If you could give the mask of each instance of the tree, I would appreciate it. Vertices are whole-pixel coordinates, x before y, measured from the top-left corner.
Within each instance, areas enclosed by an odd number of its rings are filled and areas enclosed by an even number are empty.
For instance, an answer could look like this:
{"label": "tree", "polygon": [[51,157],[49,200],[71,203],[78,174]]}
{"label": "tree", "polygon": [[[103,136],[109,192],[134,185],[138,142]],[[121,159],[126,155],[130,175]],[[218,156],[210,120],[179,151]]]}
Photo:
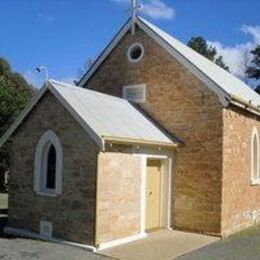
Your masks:
{"label": "tree", "polygon": [[[248,67],[246,73],[248,77],[248,78],[253,79],[257,81],[259,81],[260,79],[260,45],[258,45],[255,49],[250,52],[253,56],[253,60],[252,60],[250,65]],[[258,85],[256,89],[256,90],[259,94],[260,90],[260,85]]]}
{"label": "tree", "polygon": [[223,60],[223,56],[219,56],[217,55],[217,51],[215,47],[209,46],[205,39],[203,37],[199,36],[200,37],[192,37],[187,44],[189,47],[196,51],[210,60],[219,66],[228,71],[229,71],[229,67],[227,66],[226,65]]}
{"label": "tree", "polygon": [[[29,85],[26,81],[21,75],[17,73],[13,73],[9,64],[5,59],[0,58],[0,138],[7,129],[13,122],[18,115],[25,106],[34,93],[33,87]],[[8,142],[0,151],[0,192],[4,187],[4,177],[9,170],[9,162],[10,145]]]}

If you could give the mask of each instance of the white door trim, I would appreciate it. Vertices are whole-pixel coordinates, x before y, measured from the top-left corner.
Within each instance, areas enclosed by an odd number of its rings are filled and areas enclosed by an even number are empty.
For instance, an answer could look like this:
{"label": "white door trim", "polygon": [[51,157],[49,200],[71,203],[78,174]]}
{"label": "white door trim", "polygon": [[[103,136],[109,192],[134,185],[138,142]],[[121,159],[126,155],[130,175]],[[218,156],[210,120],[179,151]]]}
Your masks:
{"label": "white door trim", "polygon": [[168,196],[167,201],[168,199],[167,208],[167,228],[171,230],[171,207],[172,197],[171,199],[172,191],[172,183],[171,185],[172,178],[172,174],[173,156],[148,154],[135,154],[135,156],[141,157],[141,172],[140,203],[140,233],[145,235],[146,231],[146,192],[147,170],[147,160],[150,159],[158,159],[163,161],[165,172],[164,170],[163,175],[167,170],[168,176]]}

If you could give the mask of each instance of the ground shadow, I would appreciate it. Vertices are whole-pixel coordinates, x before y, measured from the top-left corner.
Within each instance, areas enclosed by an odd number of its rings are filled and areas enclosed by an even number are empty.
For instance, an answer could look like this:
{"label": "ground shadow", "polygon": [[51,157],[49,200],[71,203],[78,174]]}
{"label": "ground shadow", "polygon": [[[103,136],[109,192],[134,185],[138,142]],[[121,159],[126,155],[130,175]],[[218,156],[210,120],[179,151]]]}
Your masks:
{"label": "ground shadow", "polygon": [[235,234],[229,237],[194,251],[181,256],[176,259],[183,260],[194,260],[198,259],[203,260],[217,260],[221,259],[223,260],[238,259],[242,260],[255,259],[260,259],[260,253],[259,249],[260,239],[260,224],[255,226],[251,227]]}
{"label": "ground shadow", "polygon": [[4,196],[7,193],[0,193],[0,238],[14,238],[8,235],[4,234],[4,228],[7,224],[8,218],[8,209],[6,205],[7,205],[7,201],[8,197]]}
{"label": "ground shadow", "polygon": [[4,238],[8,237],[8,236],[4,234],[4,227],[6,226],[8,218],[6,214],[6,216],[2,215],[0,217],[0,238]]}
{"label": "ground shadow", "polygon": [[1,209],[0,207],[0,215],[4,214],[2,215],[8,215],[8,209]]}

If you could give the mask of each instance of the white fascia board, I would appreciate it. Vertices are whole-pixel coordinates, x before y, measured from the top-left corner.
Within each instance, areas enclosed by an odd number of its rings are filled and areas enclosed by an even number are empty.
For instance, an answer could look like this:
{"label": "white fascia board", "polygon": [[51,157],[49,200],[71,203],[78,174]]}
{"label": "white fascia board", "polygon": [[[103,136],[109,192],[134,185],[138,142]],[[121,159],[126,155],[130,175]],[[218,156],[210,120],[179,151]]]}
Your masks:
{"label": "white fascia board", "polygon": [[91,137],[101,150],[104,150],[104,143],[102,139],[85,121],[75,110],[67,101],[55,88],[51,83],[52,82],[48,82],[48,88],[50,91],[62,104],[73,117],[80,125],[90,137]]}
{"label": "white fascia board", "polygon": [[142,21],[139,19],[137,19],[136,22],[140,28],[144,31],[153,39],[164,49],[179,62],[185,67],[194,75],[198,78],[206,85],[216,93],[219,97],[219,100],[225,108],[228,104],[227,99],[230,95],[226,92],[213,81],[192,63],[180,53],[173,47],[164,39],[159,35],[151,28]]}
{"label": "white fascia board", "polygon": [[19,126],[25,118],[39,101],[46,92],[48,88],[47,88],[46,84],[36,95],[29,103],[26,107],[17,118],[14,122],[5,133],[0,140],[0,149],[4,144],[14,132]]}
{"label": "white fascia board", "polygon": [[88,80],[95,72],[98,68],[103,62],[111,52],[117,45],[124,36],[131,28],[132,23],[132,19],[129,19],[114,38],[107,46],[91,67],[79,82],[78,85],[79,87],[83,87]]}

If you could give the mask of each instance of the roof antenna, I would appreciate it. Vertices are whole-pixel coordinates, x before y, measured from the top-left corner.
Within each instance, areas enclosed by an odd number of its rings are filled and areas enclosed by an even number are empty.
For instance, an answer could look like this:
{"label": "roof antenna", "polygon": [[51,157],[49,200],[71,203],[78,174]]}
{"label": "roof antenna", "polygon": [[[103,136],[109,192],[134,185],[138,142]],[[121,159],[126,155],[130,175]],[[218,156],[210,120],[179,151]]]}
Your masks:
{"label": "roof antenna", "polygon": [[40,72],[45,71],[45,80],[46,82],[49,78],[49,76],[48,67],[46,66],[40,66],[36,68],[36,70],[38,73],[42,73]]}
{"label": "roof antenna", "polygon": [[140,9],[142,7],[139,3],[138,5],[138,0],[131,0],[131,5],[132,21],[132,35],[136,34],[135,33],[135,26],[137,14],[138,9]]}

